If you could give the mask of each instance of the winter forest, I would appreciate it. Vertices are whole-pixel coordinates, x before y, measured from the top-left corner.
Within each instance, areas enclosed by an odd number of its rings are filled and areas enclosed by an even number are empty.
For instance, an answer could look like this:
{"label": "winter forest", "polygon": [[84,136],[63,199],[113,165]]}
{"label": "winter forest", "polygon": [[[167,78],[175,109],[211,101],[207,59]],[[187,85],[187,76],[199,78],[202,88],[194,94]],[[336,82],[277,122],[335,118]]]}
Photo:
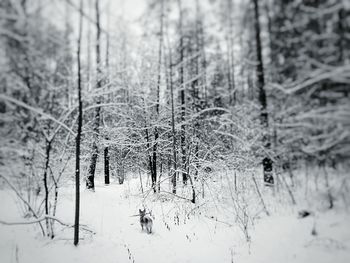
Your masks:
{"label": "winter forest", "polygon": [[0,0],[0,263],[49,263],[175,262],[287,263],[292,262],[342,263],[350,262],[350,0],[37,0]]}

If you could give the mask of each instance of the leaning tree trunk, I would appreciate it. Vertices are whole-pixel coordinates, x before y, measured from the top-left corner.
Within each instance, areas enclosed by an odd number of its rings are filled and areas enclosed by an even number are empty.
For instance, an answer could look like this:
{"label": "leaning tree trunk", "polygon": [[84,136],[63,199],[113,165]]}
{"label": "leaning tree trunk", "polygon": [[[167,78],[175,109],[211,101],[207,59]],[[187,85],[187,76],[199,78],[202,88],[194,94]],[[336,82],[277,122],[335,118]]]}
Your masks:
{"label": "leaning tree trunk", "polygon": [[[100,115],[100,107],[96,107],[94,120],[93,127],[93,136],[92,155],[90,160],[90,164],[88,172],[88,175],[86,183],[88,189],[94,190],[95,187],[94,182],[94,178],[96,167],[97,160],[98,156],[98,145],[97,145],[99,137]],[[101,32],[100,23],[99,0],[95,0],[96,16],[96,30],[97,34],[96,41],[96,53],[97,83],[97,89],[102,86],[101,71],[100,39]],[[99,104],[99,101],[96,102]]]}
{"label": "leaning tree trunk", "polygon": [[[267,103],[265,90],[264,85],[265,85],[263,65],[262,52],[260,33],[259,11],[258,0],[253,0],[254,4],[255,24],[255,34],[256,44],[257,64],[256,70],[257,76],[257,82],[259,93],[259,101],[261,105],[261,113],[260,115],[261,123],[265,130],[265,134],[263,139],[264,147],[268,149],[270,145],[268,133],[268,122]],[[273,165],[272,161],[269,156],[266,155],[263,159],[262,162],[263,167],[264,179],[265,184],[270,185],[274,185],[274,179],[272,175],[272,171]]]}
{"label": "leaning tree trunk", "polygon": [[79,27],[78,48],[77,52],[78,80],[78,113],[79,111],[78,118],[78,127],[76,139],[76,158],[75,181],[75,190],[76,194],[75,199],[75,211],[74,234],[74,245],[77,245],[79,241],[79,227],[80,205],[80,144],[81,140],[82,122],[82,117],[83,113],[82,112],[81,83],[81,63],[80,56],[81,46],[82,30],[82,26],[83,0],[80,0],[80,12]]}

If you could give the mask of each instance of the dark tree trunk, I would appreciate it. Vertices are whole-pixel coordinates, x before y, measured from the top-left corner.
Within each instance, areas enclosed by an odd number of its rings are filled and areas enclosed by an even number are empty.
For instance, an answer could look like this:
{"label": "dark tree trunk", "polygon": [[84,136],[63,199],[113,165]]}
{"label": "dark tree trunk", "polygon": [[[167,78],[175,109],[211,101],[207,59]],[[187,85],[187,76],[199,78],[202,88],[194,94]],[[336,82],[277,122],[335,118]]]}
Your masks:
{"label": "dark tree trunk", "polygon": [[[196,203],[196,194],[193,181],[191,176],[189,172],[189,166],[188,164],[187,171],[187,178],[189,179],[192,191],[192,197],[191,201],[192,203]],[[188,150],[188,162],[189,164],[189,160],[191,157],[191,145],[189,145]]]}
{"label": "dark tree trunk", "polygon": [[160,169],[158,181],[158,192],[162,191],[161,190],[161,179],[163,171],[163,163],[161,159],[160,161]]}
{"label": "dark tree trunk", "polygon": [[[90,164],[88,172],[88,175],[86,183],[87,188],[93,190],[95,189],[94,180],[95,173],[97,160],[98,156],[98,144],[97,146],[99,136],[100,116],[100,107],[96,107],[94,120],[93,127],[93,136],[92,155],[90,160]],[[96,56],[97,78],[97,89],[102,86],[101,71],[101,67],[100,62],[101,64],[100,43],[100,36],[101,34],[100,21],[99,0],[95,0],[96,16]],[[99,104],[99,101],[96,103]]]}
{"label": "dark tree trunk", "polygon": [[80,205],[80,146],[81,140],[82,122],[82,118],[83,112],[82,112],[81,83],[81,63],[80,56],[81,46],[82,30],[82,26],[83,0],[80,0],[80,12],[79,27],[78,48],[77,52],[78,80],[78,125],[76,140],[76,157],[75,180],[75,211],[74,234],[74,246],[78,245],[79,239],[79,227]]}
{"label": "dark tree trunk", "polygon": [[181,66],[179,68],[180,89],[181,111],[181,132],[180,137],[181,149],[182,171],[182,176],[183,184],[187,184],[187,179],[186,151],[186,143],[185,126],[184,121],[185,123],[185,114],[186,110],[184,77],[184,67],[183,63],[184,59],[184,49],[183,22],[183,13],[181,4],[181,0],[178,0],[179,12],[179,26],[180,44],[179,48],[180,54],[179,63],[181,63]]}
{"label": "dark tree trunk", "polygon": [[169,87],[170,85],[171,107],[171,117],[172,137],[172,150],[173,158],[172,162],[173,166],[173,173],[171,178],[173,190],[172,188],[172,191],[175,195],[176,193],[177,179],[177,166],[176,145],[176,139],[175,120],[174,99],[173,81],[172,79],[173,69],[172,60],[172,56],[170,48],[169,49],[169,66],[168,83]]}
{"label": "dark tree trunk", "polygon": [[[49,165],[50,159],[51,145],[52,141],[46,141],[46,157],[44,174],[43,179],[44,183],[45,195],[45,214],[48,215],[49,215],[49,196],[48,177]],[[46,228],[47,232],[46,233],[48,237],[50,234],[50,224],[49,219],[46,219]]]}
{"label": "dark tree trunk", "polygon": [[154,192],[156,192],[157,174],[157,145],[158,135],[159,137],[157,128],[155,128],[154,135],[154,141],[152,157],[152,174],[151,172],[152,178],[152,185],[154,188]]}
{"label": "dark tree trunk", "polygon": [[[106,185],[110,184],[110,176],[109,157],[109,148],[107,144],[104,149],[104,180]],[[105,64],[106,62],[107,75],[106,84],[109,84],[109,42],[109,34],[107,34],[106,45],[106,53]],[[109,12],[107,12],[108,16],[108,30],[109,28],[109,21],[110,15],[109,17]],[[106,138],[105,137],[106,141],[108,140],[107,136]]]}
{"label": "dark tree trunk", "polygon": [[[265,90],[264,85],[265,85],[263,64],[262,53],[262,48],[261,43],[260,32],[259,11],[258,0],[253,0],[254,4],[255,24],[255,37],[256,43],[257,65],[256,69],[257,77],[257,82],[259,93],[259,101],[261,105],[261,113],[260,115],[261,123],[265,130],[266,134],[268,133],[268,122],[267,103]],[[274,179],[272,175],[272,171],[273,165],[272,160],[267,155],[262,161],[264,177],[264,182],[269,185],[274,185]],[[265,135],[263,139],[265,148],[270,148],[269,136]]]}
{"label": "dark tree trunk", "polygon": [[[154,192],[156,192],[156,178],[154,174],[153,157],[151,153],[148,153],[148,158],[149,168],[151,176],[152,186]],[[151,147],[150,142],[148,129],[146,127],[145,131],[146,135],[146,141],[147,149],[150,149]]]}
{"label": "dark tree trunk", "polygon": [[345,17],[346,17],[344,7],[342,7],[338,12],[338,37],[339,55],[339,62],[342,62],[344,57],[344,37],[346,30],[344,24],[346,20]]}
{"label": "dark tree trunk", "polygon": [[[161,0],[161,4],[160,23],[159,42],[158,57],[157,87],[156,96],[157,96],[156,101],[156,117],[158,120],[159,112],[160,89],[161,75],[162,53],[163,41],[163,27],[164,5],[164,0]],[[158,127],[156,126],[154,130],[154,140],[152,160],[152,184],[156,185],[157,177],[157,152],[158,140],[159,136]]]}
{"label": "dark tree trunk", "polygon": [[228,13],[227,15],[229,20],[228,23],[228,27],[229,27],[227,39],[228,45],[228,63],[227,76],[228,80],[229,96],[229,105],[233,105],[234,104],[236,99],[235,92],[235,85],[234,64],[234,52],[233,48],[234,46],[233,37],[234,39],[233,30],[233,22],[232,15],[233,11],[232,0],[227,0],[228,8]]}
{"label": "dark tree trunk", "polygon": [[104,178],[105,184],[110,184],[110,178],[109,161],[109,150],[108,146],[104,148]]}
{"label": "dark tree trunk", "polygon": [[[94,140],[92,148],[92,155],[90,161],[90,165],[88,170],[88,174],[86,182],[86,186],[88,190],[89,189],[94,190],[95,188],[94,182],[94,178],[96,167],[97,160],[98,156],[98,149],[97,144]],[[95,118],[97,117],[96,115]],[[99,116],[98,117],[99,119]]]}
{"label": "dark tree trunk", "polygon": [[195,167],[194,176],[194,180],[197,180],[198,178],[199,162],[199,144],[197,141],[195,148]]}

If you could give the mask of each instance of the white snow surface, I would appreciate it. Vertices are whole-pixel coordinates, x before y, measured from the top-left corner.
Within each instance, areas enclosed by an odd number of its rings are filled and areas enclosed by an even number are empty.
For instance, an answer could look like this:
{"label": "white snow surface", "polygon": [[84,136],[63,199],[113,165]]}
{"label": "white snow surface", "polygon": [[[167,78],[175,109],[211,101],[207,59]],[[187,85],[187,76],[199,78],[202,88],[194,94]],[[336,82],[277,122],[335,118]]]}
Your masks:
{"label": "white snow surface", "polygon": [[[101,181],[97,181],[96,191],[92,192],[81,188],[81,223],[94,230],[97,234],[93,235],[81,230],[81,239],[77,248],[73,244],[73,230],[55,224],[56,237],[52,240],[41,236],[38,225],[23,225],[9,226],[0,224],[0,263],[18,262],[23,263],[59,263],[82,262],[86,263],[145,262],[202,262],[284,263],[292,262],[319,263],[350,263],[350,217],[348,211],[341,209],[325,210],[316,214],[316,222],[317,236],[310,235],[315,221],[313,216],[302,219],[297,218],[298,207],[286,209],[281,213],[273,211],[269,217],[262,214],[254,220],[254,224],[250,229],[251,240],[248,244],[237,222],[230,225],[214,220],[218,218],[227,218],[227,214],[201,200],[202,204],[192,204],[185,200],[177,199],[166,199],[152,193],[145,199],[140,196],[138,187],[139,183],[137,178],[127,180],[122,186],[116,183],[106,186]],[[25,221],[20,212],[20,207],[14,193],[3,188],[0,192],[1,207],[0,220],[11,222]],[[74,185],[66,185],[60,189],[57,217],[63,221],[72,224],[74,220]],[[153,222],[153,234],[142,233],[138,217],[134,216],[143,205],[152,211]]]}

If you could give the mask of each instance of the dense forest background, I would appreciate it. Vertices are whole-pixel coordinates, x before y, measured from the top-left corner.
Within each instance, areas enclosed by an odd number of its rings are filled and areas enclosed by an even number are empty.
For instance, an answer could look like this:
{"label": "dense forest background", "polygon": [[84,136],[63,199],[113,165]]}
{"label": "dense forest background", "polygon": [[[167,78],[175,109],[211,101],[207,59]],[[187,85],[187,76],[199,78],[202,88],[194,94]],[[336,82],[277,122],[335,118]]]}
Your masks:
{"label": "dense forest background", "polygon": [[[58,0],[52,1],[2,0],[0,4],[0,141],[0,187],[12,187],[20,198],[24,214],[40,219],[42,215],[55,217],[60,187],[69,182],[86,185],[88,189],[95,190],[95,178],[103,176],[106,185],[115,177],[120,185],[130,176],[143,178],[139,182],[143,192],[174,196],[195,203],[205,195],[213,180],[222,180],[218,173],[228,173],[235,191],[244,182],[249,181],[254,189],[264,181],[263,187],[280,188],[296,203],[294,192],[300,169],[314,185],[325,184],[327,207],[333,208],[338,201],[347,203],[348,179],[339,171],[348,171],[350,150],[350,2],[346,0],[254,0],[250,1],[210,0],[205,1],[161,0],[144,1],[141,15],[134,15],[117,2],[104,0]],[[46,223],[41,226],[42,234],[54,237],[53,223],[46,216]],[[248,185],[244,185],[242,191],[250,189]],[[264,177],[257,175],[257,168]],[[75,195],[79,201],[79,190]]]}

